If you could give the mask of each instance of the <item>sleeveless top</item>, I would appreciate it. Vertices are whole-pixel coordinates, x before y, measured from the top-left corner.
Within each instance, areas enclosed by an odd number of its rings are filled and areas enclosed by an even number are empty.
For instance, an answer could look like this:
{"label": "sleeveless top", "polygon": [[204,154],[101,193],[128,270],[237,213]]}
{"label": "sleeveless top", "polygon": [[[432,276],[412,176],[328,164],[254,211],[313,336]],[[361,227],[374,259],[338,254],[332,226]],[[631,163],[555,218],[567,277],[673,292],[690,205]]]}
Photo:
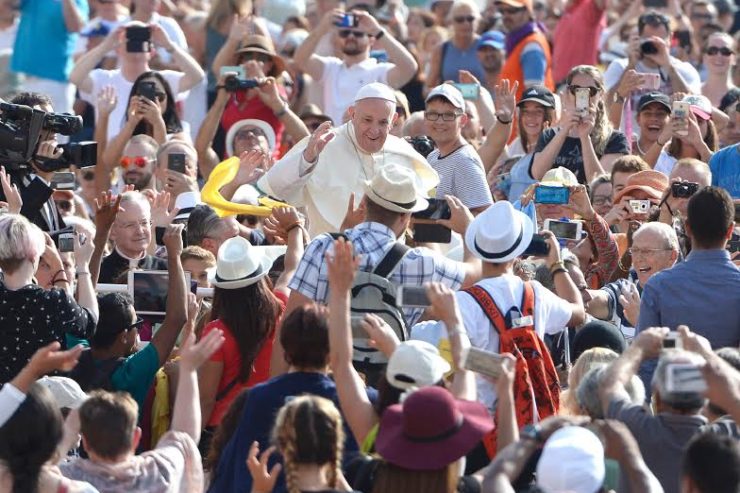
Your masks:
{"label": "sleeveless top", "polygon": [[466,70],[470,72],[480,81],[485,81],[485,74],[478,58],[477,51],[478,39],[466,50],[462,50],[454,46],[451,39],[443,43],[442,48],[441,77],[440,84],[448,80],[458,82],[458,70]]}
{"label": "sleeveless top", "polygon": [[[554,91],[555,87],[551,69],[552,65],[551,51],[547,40],[543,34],[537,31],[532,33],[524,38],[517,44],[512,52],[508,54],[501,73],[500,80],[509,79],[513,84],[513,81],[519,81],[519,85],[517,93],[517,100],[520,100],[525,89],[524,80],[524,71],[521,62],[521,56],[524,49],[528,44],[534,42],[538,44],[543,52],[547,61],[544,84],[549,90]],[[516,134],[516,127],[512,131],[512,136]]]}

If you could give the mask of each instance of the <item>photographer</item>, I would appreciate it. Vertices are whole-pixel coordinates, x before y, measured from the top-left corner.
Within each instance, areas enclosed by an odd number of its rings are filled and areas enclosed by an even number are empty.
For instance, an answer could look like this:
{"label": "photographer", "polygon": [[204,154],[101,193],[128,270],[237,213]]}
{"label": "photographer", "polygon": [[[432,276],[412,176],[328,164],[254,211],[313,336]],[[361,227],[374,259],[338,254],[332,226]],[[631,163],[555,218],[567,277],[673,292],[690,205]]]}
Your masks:
{"label": "photographer", "polygon": [[[47,128],[49,120],[45,120],[44,128],[40,132],[36,149],[33,157],[28,163],[31,169],[13,171],[9,173],[12,183],[18,187],[22,201],[22,206],[20,213],[44,231],[48,232],[62,229],[66,226],[52,198],[53,190],[50,185],[53,174],[45,160],[62,158],[63,151],[58,145],[55,132]],[[49,113],[53,112],[51,100],[47,95],[36,93],[21,93],[11,100],[11,104],[26,106]],[[0,191],[0,200],[6,200],[5,194]],[[26,135],[26,138],[34,139],[34,135]]]}

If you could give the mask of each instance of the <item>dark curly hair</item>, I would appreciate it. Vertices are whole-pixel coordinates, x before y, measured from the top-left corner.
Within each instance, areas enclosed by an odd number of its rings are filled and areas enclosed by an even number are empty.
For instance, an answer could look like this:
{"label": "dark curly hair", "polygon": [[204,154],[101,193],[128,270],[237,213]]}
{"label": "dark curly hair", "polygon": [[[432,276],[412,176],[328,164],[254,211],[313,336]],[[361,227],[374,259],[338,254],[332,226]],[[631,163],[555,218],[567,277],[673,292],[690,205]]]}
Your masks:
{"label": "dark curly hair", "polygon": [[[183,131],[182,123],[176,111],[176,102],[171,88],[169,84],[158,71],[148,71],[140,75],[133,83],[126,106],[128,109],[132,97],[138,95],[139,91],[139,86],[142,82],[154,79],[158,80],[164,89],[167,99],[167,105],[162,115],[165,125],[168,134],[177,133]],[[133,135],[146,134],[152,136],[151,125],[147,122],[142,120],[134,130]],[[128,119],[128,111],[126,111],[126,119]]]}

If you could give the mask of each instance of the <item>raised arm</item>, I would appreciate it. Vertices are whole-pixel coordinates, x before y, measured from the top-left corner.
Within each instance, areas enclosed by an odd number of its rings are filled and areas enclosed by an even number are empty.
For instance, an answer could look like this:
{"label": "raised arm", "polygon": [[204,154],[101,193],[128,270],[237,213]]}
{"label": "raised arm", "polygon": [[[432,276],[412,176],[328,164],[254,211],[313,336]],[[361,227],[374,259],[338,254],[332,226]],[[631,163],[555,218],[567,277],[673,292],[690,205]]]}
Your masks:
{"label": "raised arm", "polygon": [[93,231],[82,224],[77,224],[75,228],[74,253],[76,266],[77,284],[77,301],[79,305],[87,309],[94,317],[96,321],[99,319],[99,313],[97,297],[92,280],[90,268],[90,263],[95,246],[93,239],[94,234]]}
{"label": "raised arm", "polygon": [[115,167],[115,163],[109,163],[105,161],[104,157],[107,144],[107,134],[110,114],[118,103],[118,96],[114,87],[109,85],[102,88],[97,96],[97,107],[98,111],[97,120],[94,132],[94,139],[98,143],[97,148],[96,161],[97,159],[95,178],[95,191],[97,195],[110,189],[112,184],[112,172]]}
{"label": "raised arm", "polygon": [[290,108],[287,102],[283,100],[278,91],[278,85],[276,81],[273,77],[268,77],[260,81],[257,94],[262,101],[285,126],[285,130],[294,142],[298,142],[311,134],[303,122]]}
{"label": "raised arm", "polygon": [[395,88],[400,88],[413,78],[418,69],[418,65],[412,54],[397,40],[393,37],[391,33],[382,28],[376,19],[366,12],[362,11],[352,11],[359,19],[359,23],[358,27],[363,30],[376,39],[381,48],[388,54],[388,58],[395,66],[388,72],[387,77],[388,85]]}
{"label": "raised arm", "polygon": [[551,273],[555,287],[555,293],[561,298],[569,303],[572,311],[571,318],[567,325],[581,325],[585,319],[585,311],[581,294],[565,268],[562,261],[559,243],[557,239],[553,233],[545,230],[541,232],[545,237],[546,242],[549,244],[549,252],[546,259],[546,264]]}
{"label": "raised arm", "polygon": [[511,134],[512,127],[516,106],[516,93],[518,89],[518,81],[514,82],[513,87],[508,79],[504,79],[495,88],[495,95],[496,103],[495,112],[496,120],[486,136],[486,138],[478,151],[484,166],[485,171],[487,176],[498,161],[505,148]]}
{"label": "raised arm", "polygon": [[316,28],[311,31],[309,35],[297,49],[294,55],[294,61],[298,69],[308,74],[317,82],[323,78],[324,63],[319,56],[315,55],[316,48],[323,37],[333,31],[335,21],[345,13],[340,9],[336,9],[325,14]]}
{"label": "raised arm", "polygon": [[374,425],[378,423],[378,418],[364,388],[363,382],[352,364],[352,336],[350,314],[350,289],[360,260],[353,257],[352,244],[340,238],[334,242],[334,253],[333,257],[327,253],[326,257],[329,279],[329,321],[330,359],[341,407],[348,424],[357,442],[362,443]]}
{"label": "raised arm", "polygon": [[283,271],[275,284],[274,290],[283,292],[287,294],[290,292],[288,285],[294,274],[297,268],[304,251],[304,243],[308,240],[304,225],[304,219],[296,209],[292,207],[278,207],[273,209],[271,216],[265,219],[263,227],[266,233],[270,233],[273,237],[278,238],[286,243],[287,249],[284,258],[284,266]]}
{"label": "raised arm", "polygon": [[82,30],[86,21],[86,17],[79,9],[74,0],[62,0],[62,12],[66,30],[70,33],[76,33]]}
{"label": "raised arm", "polygon": [[541,151],[535,153],[534,156],[531,171],[532,177],[536,180],[541,180],[547,171],[551,169],[571,129],[580,123],[580,117],[573,112],[568,112],[564,111],[563,117],[561,120],[561,126],[556,132],[555,136],[545,146]]}
{"label": "raised arm", "polygon": [[126,145],[132,136],[135,129],[138,124],[143,118],[143,114],[137,111],[138,105],[138,96],[130,97],[129,106],[126,111],[128,117],[120,132],[111,140],[107,144],[103,153],[103,161],[111,170],[118,166],[119,161]]}
{"label": "raised arm", "polygon": [[182,224],[168,225],[163,240],[167,250],[168,270],[168,293],[165,318],[160,328],[152,338],[151,343],[157,350],[160,366],[166,362],[174,346],[180,332],[187,320],[187,299],[188,287],[185,282],[185,277],[180,258],[183,247],[181,235],[184,227]]}
{"label": "raised arm", "polygon": [[125,26],[120,26],[113,31],[97,46],[85,54],[77,60],[69,76],[69,81],[76,86],[80,91],[88,93],[92,92],[93,88],[93,84],[89,75],[98,65],[111,50],[115,50],[120,43],[125,33]]}
{"label": "raised arm", "polygon": [[268,31],[256,17],[252,14],[241,17],[238,15],[234,15],[227,39],[215,57],[211,67],[211,70],[216,77],[220,76],[220,70],[222,66],[235,65],[237,58],[236,52],[239,47],[242,40],[249,34],[258,34],[270,39],[271,37]]}
{"label": "raised arm", "polygon": [[207,180],[212,170],[219,163],[219,157],[213,149],[212,144],[220,124],[221,118],[228,102],[230,95],[223,87],[225,79],[228,74],[223,74],[218,77],[217,95],[215,100],[205,117],[198,131],[194,144],[198,157],[198,165],[201,175]]}
{"label": "raised arm", "polygon": [[177,88],[170,88],[176,93],[180,93],[188,90],[194,87],[202,81],[205,76],[205,72],[200,65],[186,50],[179,46],[170,39],[166,32],[160,25],[155,23],[151,25],[151,38],[155,45],[163,48],[170,53],[175,64],[181,69],[184,74]]}

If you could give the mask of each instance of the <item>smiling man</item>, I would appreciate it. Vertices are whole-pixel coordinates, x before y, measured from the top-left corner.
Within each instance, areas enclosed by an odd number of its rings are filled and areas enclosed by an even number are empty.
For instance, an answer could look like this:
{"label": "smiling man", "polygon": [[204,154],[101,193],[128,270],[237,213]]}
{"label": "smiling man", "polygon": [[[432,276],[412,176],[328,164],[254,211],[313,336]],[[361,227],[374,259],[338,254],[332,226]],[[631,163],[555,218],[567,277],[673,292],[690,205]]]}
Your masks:
{"label": "smiling man", "polygon": [[481,212],[493,203],[491,193],[486,178],[483,165],[477,152],[462,136],[462,130],[468,121],[468,117],[465,112],[465,101],[461,92],[451,84],[442,84],[432,89],[426,100],[425,121],[426,134],[435,142],[437,148],[426,157],[429,163],[439,175],[440,183],[436,190],[436,198],[444,199],[445,195],[455,195],[475,214]]}
{"label": "smiling man", "polygon": [[330,122],[325,122],[310,136],[297,144],[257,182],[259,191],[287,202],[296,207],[305,207],[309,221],[309,230],[311,238],[321,233],[339,231],[352,195],[356,207],[364,193],[364,187],[383,167],[393,164],[413,169],[420,190],[429,191],[438,184],[439,178],[427,161],[404,140],[389,134],[397,116],[395,112],[396,102],[394,91],[387,85],[375,82],[367,85],[358,91],[353,104],[349,109],[350,121],[340,127],[332,129]]}

